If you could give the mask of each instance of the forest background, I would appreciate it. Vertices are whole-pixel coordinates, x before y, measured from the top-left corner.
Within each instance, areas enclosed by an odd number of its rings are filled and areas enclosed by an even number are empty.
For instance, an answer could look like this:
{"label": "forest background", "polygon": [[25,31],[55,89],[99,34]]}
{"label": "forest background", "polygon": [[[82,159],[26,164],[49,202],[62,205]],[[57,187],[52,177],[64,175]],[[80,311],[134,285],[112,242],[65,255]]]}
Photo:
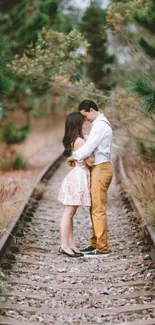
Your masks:
{"label": "forest background", "polygon": [[155,61],[155,5],[153,0],[111,0],[103,10],[103,1],[97,0],[91,1],[86,9],[82,10],[74,5],[73,1],[65,0],[25,0],[1,1],[0,24],[0,140],[0,150],[1,154],[0,167],[1,183],[0,187],[1,203],[1,219],[0,228],[1,234],[6,231],[7,225],[16,213],[18,205],[22,201],[27,190],[33,182],[40,169],[48,163],[56,152],[52,144],[60,145],[62,135],[64,118],[68,112],[75,110],[81,100],[88,98],[94,100],[112,123],[114,134],[114,147],[117,154],[122,156],[130,182],[130,189],[140,201],[148,217],[148,222],[155,227],[155,92],[154,83],[155,75],[154,71]]}

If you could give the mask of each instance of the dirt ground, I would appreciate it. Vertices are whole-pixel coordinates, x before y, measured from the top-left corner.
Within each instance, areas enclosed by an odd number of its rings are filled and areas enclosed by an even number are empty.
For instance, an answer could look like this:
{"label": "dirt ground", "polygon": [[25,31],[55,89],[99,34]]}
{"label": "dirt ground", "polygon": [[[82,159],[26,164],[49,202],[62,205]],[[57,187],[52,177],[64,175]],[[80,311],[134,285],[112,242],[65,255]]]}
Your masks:
{"label": "dirt ground", "polygon": [[[6,197],[0,209],[1,218],[0,219],[0,233],[2,234],[5,230],[10,220],[15,216],[18,211],[20,205],[23,200],[26,196],[31,187],[32,189],[36,179],[42,170],[50,161],[54,161],[57,156],[62,152],[63,148],[62,143],[62,139],[64,131],[64,116],[59,116],[55,117],[50,115],[48,116],[39,118],[33,121],[32,129],[26,141],[20,144],[11,146],[12,150],[16,150],[20,154],[27,160],[27,168],[24,170],[13,170],[4,172],[0,171],[0,178],[1,180],[0,185],[2,190],[1,194]],[[2,157],[7,147],[7,146],[2,143],[0,145],[0,153]],[[4,193],[3,188],[5,188],[5,193]]]}

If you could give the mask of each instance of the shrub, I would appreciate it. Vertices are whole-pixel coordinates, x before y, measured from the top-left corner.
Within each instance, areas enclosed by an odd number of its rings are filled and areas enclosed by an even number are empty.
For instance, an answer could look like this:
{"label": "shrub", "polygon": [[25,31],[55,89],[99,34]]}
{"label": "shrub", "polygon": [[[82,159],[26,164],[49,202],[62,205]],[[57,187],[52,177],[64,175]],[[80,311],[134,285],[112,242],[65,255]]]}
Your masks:
{"label": "shrub", "polygon": [[6,127],[5,131],[4,129],[3,138],[4,142],[8,144],[17,144],[23,142],[25,140],[26,140],[28,133],[29,132],[31,127],[30,123],[28,123],[24,126],[20,128],[17,128],[13,123],[9,123]]}
{"label": "shrub", "polygon": [[155,146],[145,146],[144,142],[140,141],[138,141],[137,144],[140,155],[144,156],[145,157],[150,159],[155,160]]}
{"label": "shrub", "polygon": [[126,171],[128,176],[130,180],[130,190],[134,195],[140,202],[146,213],[148,223],[154,226],[155,226],[155,202],[154,198],[155,188],[155,172],[154,174],[155,167],[155,163],[152,161],[147,160],[143,159],[143,161],[140,157],[136,156],[132,157],[128,156],[127,156],[124,158]]}
{"label": "shrub", "polygon": [[25,169],[27,165],[27,163],[25,159],[26,158],[21,157],[23,156],[18,155],[17,156],[14,161],[13,164],[13,169],[17,170],[21,169]]}
{"label": "shrub", "polygon": [[0,164],[0,170],[4,171],[8,171],[12,169],[25,169],[27,164],[26,160],[20,155],[16,153],[18,152],[11,150],[13,151],[8,152],[1,157]]}
{"label": "shrub", "polygon": [[[0,237],[5,232],[7,232],[7,226],[12,219],[16,216],[17,212],[17,208],[19,204],[19,202],[21,202],[23,197],[23,193],[20,189],[18,183],[13,180],[10,181],[9,178],[7,181],[3,180],[3,184],[0,185],[0,200],[1,204],[0,205]],[[0,279],[1,281],[1,276]]]}

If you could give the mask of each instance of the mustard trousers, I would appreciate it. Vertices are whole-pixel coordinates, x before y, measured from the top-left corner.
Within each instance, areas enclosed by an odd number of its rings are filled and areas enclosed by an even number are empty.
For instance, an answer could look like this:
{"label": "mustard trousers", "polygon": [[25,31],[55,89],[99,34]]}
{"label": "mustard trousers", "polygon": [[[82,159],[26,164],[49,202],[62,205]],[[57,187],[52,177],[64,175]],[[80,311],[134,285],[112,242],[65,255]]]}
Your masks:
{"label": "mustard trousers", "polygon": [[92,167],[91,176],[91,194],[92,202],[91,211],[92,221],[93,235],[90,239],[90,245],[95,248],[99,251],[102,252],[108,249],[108,240],[107,231],[108,233],[107,224],[107,217],[106,213],[107,201],[107,191],[112,179],[112,168],[110,162],[106,162],[94,166]]}

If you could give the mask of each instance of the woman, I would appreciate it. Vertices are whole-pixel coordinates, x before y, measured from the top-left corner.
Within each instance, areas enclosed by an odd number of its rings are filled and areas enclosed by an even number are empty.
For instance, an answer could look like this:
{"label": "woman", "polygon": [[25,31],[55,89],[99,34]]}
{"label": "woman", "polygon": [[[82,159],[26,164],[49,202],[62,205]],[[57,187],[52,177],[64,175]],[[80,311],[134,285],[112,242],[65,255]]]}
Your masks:
{"label": "woman", "polygon": [[[91,206],[90,191],[90,171],[88,166],[92,166],[94,161],[93,155],[84,160],[76,162],[74,167],[65,178],[62,184],[58,200],[64,204],[65,206],[64,214],[63,214],[61,222],[61,246],[59,252],[68,256],[73,257],[78,257],[84,254],[80,253],[75,244],[73,234],[73,218],[77,210],[78,206]],[[65,132],[63,140],[63,144],[65,148],[64,155],[68,156],[72,155],[72,151],[74,151],[81,147],[85,142],[85,135],[84,128],[85,124],[84,117],[78,112],[73,112],[67,116],[66,121],[65,128]]]}

